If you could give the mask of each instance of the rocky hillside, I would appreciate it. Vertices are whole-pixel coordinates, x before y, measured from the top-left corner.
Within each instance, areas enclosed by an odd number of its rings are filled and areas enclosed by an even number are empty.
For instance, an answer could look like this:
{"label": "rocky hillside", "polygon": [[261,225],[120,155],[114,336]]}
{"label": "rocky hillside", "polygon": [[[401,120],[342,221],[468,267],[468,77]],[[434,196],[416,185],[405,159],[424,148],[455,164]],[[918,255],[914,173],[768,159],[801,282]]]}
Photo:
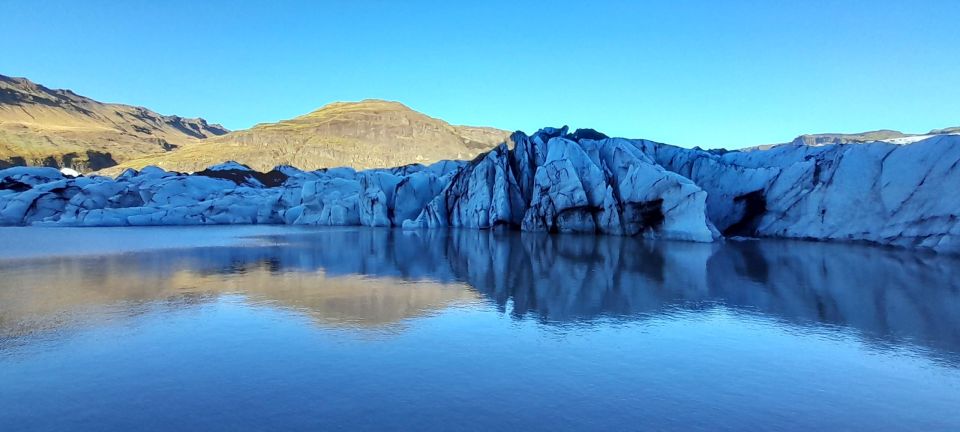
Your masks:
{"label": "rocky hillside", "polygon": [[[949,127],[941,129],[935,129],[923,134],[916,134],[887,129],[854,133],[825,133],[800,135],[788,143],[767,144],[742,148],[740,151],[767,150],[781,145],[821,146],[839,144],[858,144],[876,142],[885,142],[893,144],[908,144],[940,135],[955,135],[960,134],[960,127]],[[720,150],[721,154],[727,150]]]}
{"label": "rocky hillside", "polygon": [[0,169],[12,166],[42,166],[74,169],[80,172],[100,171],[105,174],[118,174],[126,167],[141,168],[151,164],[175,171],[195,171],[229,160],[235,160],[264,171],[285,164],[307,169],[342,166],[351,166],[359,169],[452,159],[469,159],[507,140],[508,132],[491,128],[453,125],[412,110],[401,103],[377,100],[334,103],[302,116],[276,123],[260,124],[249,129],[231,133],[221,126],[203,120],[161,115],[146,108],[99,102],[67,90],[54,90],[24,79],[0,75]]}
{"label": "rocky hillside", "polygon": [[358,102],[339,102],[330,104],[308,114],[276,123],[260,124],[248,129],[205,140],[163,154],[128,161],[103,173],[116,174],[124,168],[141,168],[152,164],[166,170],[192,172],[228,160],[234,160],[261,171],[268,171],[278,165],[291,165],[307,170],[329,167],[348,166],[358,169],[406,165],[412,163],[429,163],[445,159],[470,159],[505,141],[510,134],[506,131],[484,127],[456,126],[413,110],[401,103],[381,100],[366,100]]}
{"label": "rocky hillside", "polygon": [[194,141],[227,133],[224,127],[203,120],[161,115],[145,108],[119,104],[102,103],[67,90],[53,90],[23,78],[16,78],[0,75],[0,168],[20,165],[35,166],[68,167],[83,172],[101,169],[135,158],[167,152]]}
{"label": "rocky hillside", "polygon": [[857,133],[836,133],[810,134],[802,135],[794,139],[790,144],[799,144],[812,146],[816,146],[834,144],[848,144],[865,143],[879,141],[883,141],[898,144],[905,144],[921,140],[935,135],[954,134],[960,133],[960,127],[951,127],[949,128],[931,130],[925,134],[911,134],[893,130],[880,130]]}

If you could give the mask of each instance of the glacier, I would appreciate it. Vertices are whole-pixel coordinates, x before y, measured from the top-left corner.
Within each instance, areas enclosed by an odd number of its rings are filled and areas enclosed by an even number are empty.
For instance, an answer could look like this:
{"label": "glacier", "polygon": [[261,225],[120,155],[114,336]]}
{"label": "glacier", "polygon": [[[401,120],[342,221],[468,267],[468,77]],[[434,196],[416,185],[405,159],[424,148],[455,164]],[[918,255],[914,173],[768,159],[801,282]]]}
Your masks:
{"label": "glacier", "polygon": [[531,135],[515,131],[509,141],[470,161],[451,161],[358,171],[345,167],[308,171],[281,165],[264,174],[232,161],[194,173],[169,172],[156,167],[125,171],[115,178],[37,167],[17,167],[0,170],[0,225],[106,226],[228,224],[357,225],[411,229],[519,229],[524,231],[614,235],[710,242],[729,237],[765,237],[864,242],[953,253],[960,253],[960,135],[934,135],[910,142],[829,143],[813,146],[797,143],[740,151],[689,149],[651,141],[608,137],[592,129],[544,128]]}

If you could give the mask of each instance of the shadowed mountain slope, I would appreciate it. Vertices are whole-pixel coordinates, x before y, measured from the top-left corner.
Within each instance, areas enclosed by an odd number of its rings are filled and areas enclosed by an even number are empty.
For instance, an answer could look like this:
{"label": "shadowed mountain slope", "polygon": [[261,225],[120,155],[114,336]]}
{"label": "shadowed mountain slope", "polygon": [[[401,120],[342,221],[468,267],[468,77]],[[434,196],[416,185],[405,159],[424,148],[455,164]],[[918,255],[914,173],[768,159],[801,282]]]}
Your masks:
{"label": "shadowed mountain slope", "polygon": [[83,172],[105,168],[127,160],[151,154],[165,153],[187,143],[227,133],[226,129],[219,125],[207,123],[204,119],[190,119],[177,116],[164,116],[145,108],[120,104],[102,103],[67,90],[55,90],[34,83],[24,78],[16,78],[0,75],[0,168],[21,165],[34,166],[67,167]]}

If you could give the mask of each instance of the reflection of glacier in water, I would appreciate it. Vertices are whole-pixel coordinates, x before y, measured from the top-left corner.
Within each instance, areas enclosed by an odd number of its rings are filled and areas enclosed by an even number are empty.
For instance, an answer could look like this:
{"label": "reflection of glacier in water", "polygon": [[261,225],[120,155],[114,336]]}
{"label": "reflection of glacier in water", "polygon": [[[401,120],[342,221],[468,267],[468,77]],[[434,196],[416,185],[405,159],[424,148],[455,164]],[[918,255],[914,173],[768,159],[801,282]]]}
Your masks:
{"label": "reflection of glacier in water", "polygon": [[[0,258],[0,430],[234,430],[564,430],[960,430],[956,409],[960,376],[957,258],[870,247],[766,240],[717,244],[650,242],[628,238],[473,231],[417,232],[362,228],[254,231],[200,227],[142,229],[141,242],[109,255],[65,256],[52,246],[45,257]],[[103,236],[107,245],[123,235],[108,229],[56,231],[66,246]],[[171,238],[189,239],[198,247],[180,248]]]}
{"label": "reflection of glacier in water", "polygon": [[305,311],[322,324],[367,327],[393,324],[481,298],[518,319],[533,318],[547,324],[574,323],[588,325],[596,319],[638,320],[675,310],[694,311],[718,307],[771,317],[793,325],[826,325],[855,330],[866,340],[894,344],[905,341],[933,349],[935,357],[955,358],[960,342],[960,259],[953,257],[863,246],[767,240],[710,244],[644,241],[632,238],[457,230],[404,232],[399,230],[350,228],[272,235],[252,246],[175,249],[81,258],[53,258],[0,262],[0,323],[6,333],[26,331],[32,321],[114,302],[185,298],[202,301],[212,295],[237,292],[258,302]]}

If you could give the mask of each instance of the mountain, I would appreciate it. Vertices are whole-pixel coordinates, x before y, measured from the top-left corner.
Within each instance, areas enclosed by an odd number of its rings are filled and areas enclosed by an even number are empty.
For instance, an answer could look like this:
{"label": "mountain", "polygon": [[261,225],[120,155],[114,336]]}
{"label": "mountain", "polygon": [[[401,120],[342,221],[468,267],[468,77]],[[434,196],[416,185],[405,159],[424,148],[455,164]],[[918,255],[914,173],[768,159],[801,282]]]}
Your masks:
{"label": "mountain", "polygon": [[796,138],[791,142],[796,144],[813,145],[834,144],[868,142],[877,141],[900,138],[911,136],[895,130],[877,130],[858,133],[845,134],[841,133],[805,134]]}
{"label": "mountain", "polygon": [[175,116],[164,116],[145,108],[119,104],[102,103],[67,90],[54,90],[34,83],[27,79],[0,75],[0,168],[20,165],[62,167],[72,168],[82,172],[101,169],[134,158],[167,152],[186,144],[206,138],[225,134],[229,131],[219,125],[207,123],[204,119],[192,119]]}
{"label": "mountain", "polygon": [[211,165],[230,160],[239,162],[259,171],[268,171],[278,165],[291,165],[307,170],[331,167],[348,166],[358,169],[397,166],[420,162],[429,163],[444,159],[470,159],[505,141],[510,132],[486,127],[456,126],[413,110],[398,102],[379,100],[365,100],[358,102],[335,102],[305,115],[275,123],[259,124],[249,129],[238,131],[186,145],[173,151],[128,161],[103,173],[116,174],[124,168],[140,168],[151,165],[174,171],[199,171]]}
{"label": "mountain", "polygon": [[951,134],[960,134],[960,127],[947,127],[949,128],[937,129],[931,130],[928,134],[928,135]]}
{"label": "mountain", "polygon": [[221,126],[204,120],[161,115],[145,108],[119,104],[102,103],[67,90],[51,89],[25,79],[0,75],[0,167],[27,166],[67,167],[81,172],[100,171],[105,174],[117,174],[127,167],[138,168],[153,164],[175,171],[196,171],[227,160],[234,160],[263,171],[285,164],[307,169],[348,166],[360,169],[453,159],[470,159],[504,141],[510,133],[493,128],[451,125],[442,120],[419,113],[398,102],[371,100],[332,103],[305,115],[275,123],[260,124],[248,129],[231,133]]}
{"label": "mountain", "polygon": [[875,142],[886,142],[894,144],[908,144],[938,135],[953,135],[960,134],[960,127],[949,127],[941,129],[935,129],[923,134],[912,134],[899,131],[886,129],[854,133],[831,133],[809,134],[800,135],[789,143],[769,144],[747,147],[738,150],[743,151],[767,150],[780,145],[786,145],[820,146],[838,144],[855,144]]}
{"label": "mountain", "polygon": [[816,146],[830,144],[847,144],[883,141],[899,144],[905,144],[921,140],[935,135],[956,134],[960,133],[960,127],[950,127],[948,128],[931,130],[925,134],[909,134],[894,130],[880,130],[857,133],[838,133],[810,134],[802,135],[794,139],[791,143]]}

